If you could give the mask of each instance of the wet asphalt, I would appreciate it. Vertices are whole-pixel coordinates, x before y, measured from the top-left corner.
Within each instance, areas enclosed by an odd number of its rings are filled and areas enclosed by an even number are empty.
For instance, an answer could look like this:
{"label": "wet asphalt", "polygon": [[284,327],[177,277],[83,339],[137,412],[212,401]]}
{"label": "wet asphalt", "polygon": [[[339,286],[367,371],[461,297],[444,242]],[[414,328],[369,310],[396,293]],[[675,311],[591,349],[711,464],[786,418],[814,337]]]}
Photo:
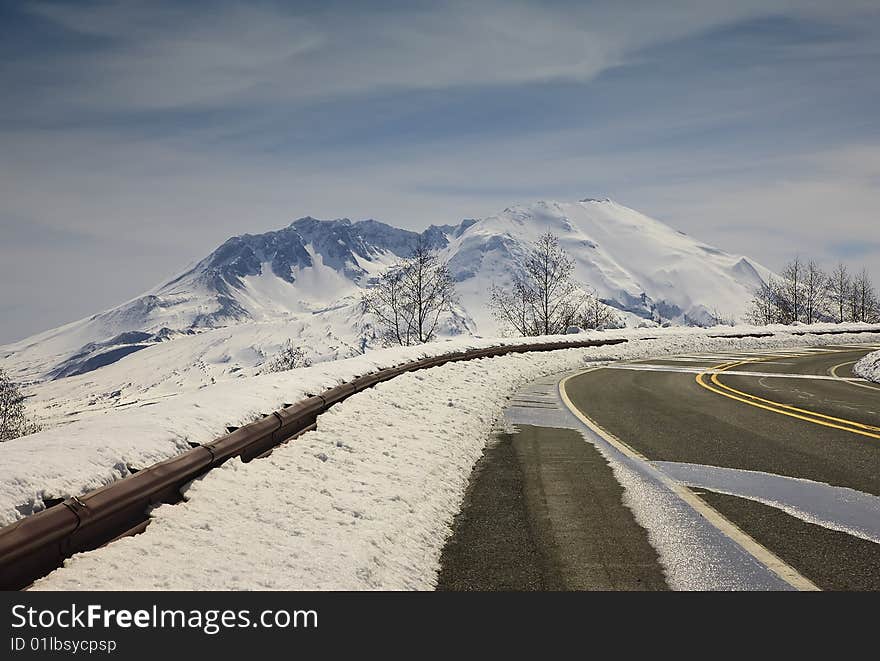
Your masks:
{"label": "wet asphalt", "polygon": [[[623,491],[601,454],[574,430],[518,425],[514,433],[499,434],[474,469],[464,503],[442,555],[438,586],[442,590],[666,590],[658,556],[623,501]],[[880,440],[806,422],[734,401],[698,386],[694,374],[600,369],[571,378],[566,389],[572,403],[595,422],[651,460],[691,463],[759,471],[820,481],[880,496]],[[815,525],[755,501],[699,489],[702,498],[732,522],[824,590],[880,590],[880,545]],[[721,378],[726,385],[779,402],[867,424],[880,425],[880,388],[837,381],[728,375]],[[852,377],[852,364],[870,349],[839,348],[837,353],[824,352],[802,357],[787,356],[735,368],[740,371],[772,372]],[[668,360],[638,361],[658,365],[709,367],[726,361],[710,359],[693,362]]]}
{"label": "wet asphalt", "polygon": [[623,500],[623,491],[602,455],[576,431],[518,424],[516,433],[500,434],[475,467],[461,513],[455,519],[452,536],[443,551],[437,590],[662,590],[667,588],[656,552]]}
{"label": "wet asphalt", "polygon": [[[692,463],[760,471],[809,479],[880,495],[880,440],[799,420],[734,401],[699,387],[693,374],[597,369],[569,380],[567,391],[574,404],[598,424],[651,460]],[[748,499],[706,492],[703,498],[727,518],[824,590],[880,590],[880,545],[817,526]],[[722,382],[745,392],[798,407],[869,424],[880,425],[880,391],[839,381],[723,376]],[[828,375],[837,366],[836,375],[851,377],[851,363],[870,350],[841,349],[841,353],[823,353],[740,366],[735,370]]]}
{"label": "wet asphalt", "polygon": [[[567,391],[572,402],[594,421],[651,460],[692,463],[760,471],[814,480],[880,495],[880,440],[806,422],[734,401],[698,386],[694,374],[603,369],[582,374],[568,381]],[[822,413],[843,416],[858,406],[864,411],[880,407],[880,392],[834,381],[722,376],[722,382],[738,389],[770,399],[795,402]],[[867,349],[843,354],[824,354],[801,358],[784,358],[786,365],[756,364],[735,369],[765,372],[772,370],[795,373],[801,361],[809,363],[813,373],[824,374],[835,365],[866,353]],[[787,386],[789,392],[812,393],[807,401],[792,394],[787,401],[777,391]],[[855,419],[880,425],[880,416],[862,416]],[[852,401],[853,407],[847,410],[841,400]]]}
{"label": "wet asphalt", "polygon": [[851,535],[806,522],[773,507],[747,499],[705,491],[701,497],[730,521],[791,565],[823,590],[846,591],[880,590],[880,545]]}

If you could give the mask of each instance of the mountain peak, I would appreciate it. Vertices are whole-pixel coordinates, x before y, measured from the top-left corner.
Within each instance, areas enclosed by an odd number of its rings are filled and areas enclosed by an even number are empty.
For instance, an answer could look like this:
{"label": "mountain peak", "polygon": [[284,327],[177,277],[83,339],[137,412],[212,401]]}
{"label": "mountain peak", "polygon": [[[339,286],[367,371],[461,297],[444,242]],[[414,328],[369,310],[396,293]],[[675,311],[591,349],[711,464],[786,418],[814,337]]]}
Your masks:
{"label": "mountain peak", "polygon": [[683,324],[711,323],[713,309],[729,317],[741,316],[756,286],[772,274],[755,262],[699,242],[646,215],[605,198],[585,198],[576,202],[538,201],[515,205],[481,220],[466,219],[455,225],[432,225],[420,233],[371,219],[353,221],[348,218],[323,220],[307,215],[278,230],[231,237],[184,274],[129,302],[46,335],[54,344],[42,374],[49,374],[68,358],[77,361],[74,371],[105,365],[151,343],[153,335],[165,327],[180,332],[257,322],[282,323],[287,332],[315,345],[315,353],[331,353],[329,344],[359,346],[370,341],[370,323],[357,305],[362,291],[391,265],[410,255],[420,240],[441,253],[456,281],[460,304],[450,318],[444,334],[476,332],[489,336],[498,330],[486,303],[492,285],[505,286],[521,267],[530,247],[544,232],[553,232],[574,262],[574,278],[579,286],[597,291],[603,302],[621,311],[631,324],[657,318]]}

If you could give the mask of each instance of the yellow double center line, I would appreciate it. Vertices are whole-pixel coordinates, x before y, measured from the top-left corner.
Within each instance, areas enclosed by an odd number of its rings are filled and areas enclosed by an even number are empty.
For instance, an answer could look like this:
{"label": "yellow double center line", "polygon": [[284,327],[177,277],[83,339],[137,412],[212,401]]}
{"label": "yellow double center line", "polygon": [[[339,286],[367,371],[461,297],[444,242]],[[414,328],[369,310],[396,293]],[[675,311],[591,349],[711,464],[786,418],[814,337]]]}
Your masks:
{"label": "yellow double center line", "polygon": [[[880,427],[857,422],[836,417],[804,409],[759,397],[733,388],[724,384],[720,381],[718,372],[710,374],[704,372],[696,375],[696,382],[702,387],[715,393],[746,404],[782,415],[791,417],[815,424],[846,431],[876,439],[880,439]],[[769,360],[773,357],[724,363],[711,369],[722,372],[744,364],[765,360]],[[706,377],[710,377],[711,384],[706,382]]]}

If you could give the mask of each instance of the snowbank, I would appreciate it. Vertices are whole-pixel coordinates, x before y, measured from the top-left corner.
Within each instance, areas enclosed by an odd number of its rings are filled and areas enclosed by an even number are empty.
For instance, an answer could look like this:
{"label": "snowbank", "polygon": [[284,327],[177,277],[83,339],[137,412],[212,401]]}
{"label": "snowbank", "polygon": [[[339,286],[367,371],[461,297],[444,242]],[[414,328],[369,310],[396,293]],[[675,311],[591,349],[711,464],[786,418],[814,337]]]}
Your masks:
{"label": "snowbank", "polygon": [[158,508],[146,533],[71,559],[65,567],[36,584],[37,589],[284,589],[431,589],[441,551],[463,497],[471,470],[481,453],[498,412],[505,406],[507,395],[533,377],[574,368],[583,362],[584,350],[565,350],[543,354],[528,354],[449,365],[403,376],[352,397],[320,417],[318,429],[275,451],[269,458],[245,464],[235,459],[197,481],[185,492],[186,503]]}
{"label": "snowbank", "polygon": [[880,351],[868,354],[863,358],[854,366],[853,370],[856,375],[871,381],[880,383]]}
{"label": "snowbank", "polygon": [[[374,351],[365,355],[286,372],[225,381],[176,395],[167,394],[136,405],[117,408],[0,445],[0,525],[5,525],[44,508],[45,501],[79,495],[127,476],[132,468],[138,469],[187,451],[192,443],[206,443],[224,434],[227,426],[241,426],[271,411],[364,374],[427,356],[471,348],[523,343],[523,338],[474,338],[470,337],[418,346]],[[782,326],[771,329],[779,334],[771,338],[745,338],[741,340],[711,339],[710,335],[769,331],[747,327],[706,329],[654,329],[588,333],[577,336],[548,336],[537,341],[620,338],[630,340],[626,344],[593,348],[581,354],[593,360],[615,360],[659,354],[716,349],[733,345],[754,347],[787,346],[806,342],[845,342],[846,335],[800,337],[789,335],[794,328]],[[853,335],[848,340],[868,341],[871,336]],[[832,325],[814,329],[836,329]]]}
{"label": "snowbank", "polygon": [[[347,399],[319,418],[319,428],[276,450],[270,457],[247,464],[234,460],[193,483],[185,494],[186,503],[158,508],[146,533],[70,559],[63,568],[36,584],[37,589],[314,589],[426,589],[433,586],[440,552],[459,508],[469,475],[509,397],[530,380],[575,369],[589,362],[686,352],[765,348],[861,341],[880,341],[880,334],[801,337],[783,331],[776,337],[710,338],[715,331],[678,330],[639,341],[633,331],[623,332],[633,341],[613,346],[516,355],[453,364],[405,375]],[[166,404],[166,416],[176,410],[178,428],[185,426],[193,432],[222,419],[224,406],[244,417],[261,396],[264,411],[285,392],[353,371],[342,362],[317,366],[325,371],[320,378],[314,368],[222,385],[195,409],[189,399]],[[438,347],[372,353],[373,367]],[[154,447],[160,436],[153,436],[143,447]],[[4,507],[13,503],[4,492]],[[198,409],[200,424],[192,423]],[[34,488],[33,481],[18,491]],[[164,433],[170,435],[172,418]]]}

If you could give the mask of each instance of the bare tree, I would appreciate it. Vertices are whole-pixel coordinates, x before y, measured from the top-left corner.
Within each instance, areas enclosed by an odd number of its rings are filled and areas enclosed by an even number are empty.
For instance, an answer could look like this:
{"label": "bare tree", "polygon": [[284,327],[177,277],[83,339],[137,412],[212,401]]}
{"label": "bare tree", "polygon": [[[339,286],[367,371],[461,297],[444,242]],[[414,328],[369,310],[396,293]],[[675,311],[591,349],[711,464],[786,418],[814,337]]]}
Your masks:
{"label": "bare tree", "polygon": [[853,281],[850,296],[851,321],[864,322],[872,323],[880,319],[880,306],[874,287],[867,270],[863,268]]}
{"label": "bare tree", "polygon": [[506,289],[492,285],[490,308],[498,322],[509,326],[522,335],[546,335],[563,333],[577,320],[582,303],[579,289],[572,279],[574,262],[560,245],[558,237],[548,232],[538,238],[524,258],[521,272],[516,275],[510,288]]}
{"label": "bare tree", "polygon": [[379,327],[380,335],[385,344],[407,346],[411,344],[411,315],[407,309],[409,304],[404,290],[403,275],[403,265],[398,264],[389,268],[385,273],[381,275],[377,283],[367,292],[362,297],[362,308],[364,312],[371,313],[375,318]]}
{"label": "bare tree", "polygon": [[579,313],[577,317],[577,325],[585,329],[596,329],[600,330],[608,328],[615,328],[620,326],[622,322],[612,307],[609,306],[602,302],[594,288],[589,287],[584,294]]}
{"label": "bare tree", "polygon": [[12,381],[3,370],[0,370],[0,442],[17,438],[40,431],[41,426],[27,418],[24,403],[24,396],[17,384]]}
{"label": "bare tree", "polygon": [[495,318],[501,323],[510,327],[516,332],[523,336],[531,336],[540,335],[540,330],[537,325],[537,293],[528,278],[520,273],[514,273],[510,289],[503,289],[493,285],[490,291],[490,308]]}
{"label": "bare tree", "polygon": [[846,321],[852,283],[847,267],[841,261],[835,268],[830,275],[828,281],[828,296],[832,315],[837,323],[841,323]]}
{"label": "bare tree", "polygon": [[751,302],[750,308],[746,316],[747,320],[754,325],[767,325],[775,323],[779,323],[782,315],[780,308],[780,287],[778,282],[774,278],[770,277],[767,282],[762,282],[760,286],[756,291]]}
{"label": "bare tree", "polygon": [[311,366],[311,361],[305,354],[302,348],[294,345],[290,339],[287,339],[279,351],[266,365],[265,371],[270,372],[279,372]]}
{"label": "bare tree", "polygon": [[451,312],[457,299],[454,281],[446,263],[442,262],[436,252],[432,251],[420,240],[413,252],[411,257],[389,268],[362,297],[362,309],[375,317],[385,344],[408,346],[431,341],[435,336],[442,313]]}
{"label": "bare tree", "polygon": [[548,232],[540,236],[524,264],[527,275],[536,286],[537,301],[537,325],[543,335],[562,333],[567,329],[576,313],[576,304],[572,299],[577,287],[572,280],[574,261],[561,246],[558,239],[554,234]]}
{"label": "bare tree", "polygon": [[830,317],[839,323],[847,321],[874,323],[880,321],[880,302],[867,270],[863,269],[856,277],[851,277],[847,267],[840,262],[830,275],[825,274],[814,260],[805,263],[797,257],[784,268],[782,281],[778,282],[771,278],[755,292],[747,317],[751,323],[758,324],[806,322],[811,323]]}
{"label": "bare tree", "polygon": [[437,253],[429,249],[420,239],[406,268],[402,269],[404,289],[409,298],[413,333],[418,343],[426,343],[434,338],[440,317],[443,312],[451,312],[456,299],[455,284],[447,265],[441,261]]}
{"label": "bare tree", "polygon": [[828,298],[828,277],[814,260],[810,260],[804,268],[803,275],[803,309],[804,319],[807,324],[811,324],[820,320],[825,311]]}
{"label": "bare tree", "polygon": [[784,269],[782,275],[783,279],[780,289],[780,308],[784,313],[780,322],[785,323],[795,323],[800,321],[803,310],[803,293],[804,267],[803,263],[799,257],[795,257]]}

